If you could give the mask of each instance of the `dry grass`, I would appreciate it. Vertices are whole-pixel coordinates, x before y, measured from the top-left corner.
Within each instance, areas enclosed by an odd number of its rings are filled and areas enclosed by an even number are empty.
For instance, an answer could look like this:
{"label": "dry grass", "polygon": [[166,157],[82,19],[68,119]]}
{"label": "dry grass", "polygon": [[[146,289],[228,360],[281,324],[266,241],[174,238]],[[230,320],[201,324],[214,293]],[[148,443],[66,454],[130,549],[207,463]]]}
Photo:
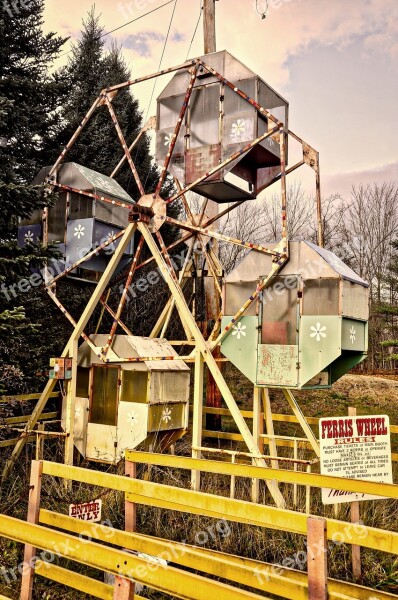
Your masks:
{"label": "dry grass", "polygon": [[[293,558],[301,551],[305,551],[305,537],[284,532],[230,523],[221,532],[214,529],[214,519],[140,506],[138,510],[138,530],[143,533],[209,548],[273,563],[280,563],[287,558]],[[381,380],[373,376],[348,375],[344,377],[329,390],[296,393],[304,412],[310,416],[345,415],[349,406],[356,406],[358,413],[389,414],[392,423],[398,423],[398,380]],[[398,594],[398,567],[394,556],[362,548],[363,585]],[[0,492],[0,511],[22,519],[26,518],[28,478],[32,450],[27,449],[10,479]],[[75,485],[72,494],[65,495],[63,485],[46,477],[44,485],[42,507],[66,513],[69,502],[90,500],[99,495],[100,490],[88,490],[84,485]],[[365,525],[398,531],[398,502],[387,500],[361,502],[361,517]],[[350,546],[331,545],[328,556],[329,576],[352,582]],[[34,599],[81,599],[89,597],[37,577],[35,581]],[[123,494],[111,492],[103,496],[103,518],[109,519],[116,528],[124,528]],[[152,467],[150,475],[151,481],[189,488],[189,473],[170,469]],[[226,375],[242,409],[251,407],[251,388],[247,381],[233,369],[228,368]],[[14,568],[22,559],[22,546],[7,540],[0,540],[1,567]],[[202,491],[228,497],[230,481],[227,477],[204,474],[202,482]],[[334,518],[334,508],[321,505],[320,490],[313,490],[311,497],[311,513]],[[0,592],[12,598],[18,598],[19,583],[6,584],[0,574]],[[273,412],[285,413],[290,412],[280,392],[272,392]],[[247,480],[236,479],[236,497],[250,500],[250,484]],[[53,442],[48,442],[46,458],[62,461],[62,449]],[[298,425],[277,424],[277,432],[292,435],[301,434]],[[75,563],[68,563],[71,569],[99,578],[103,575]],[[177,454],[190,455],[189,439],[182,439],[177,446]],[[293,487],[286,485],[281,487],[289,507],[293,508]],[[299,488],[297,510],[305,511],[305,489]],[[340,505],[338,519],[349,521],[348,505]],[[143,595],[150,600],[160,600],[167,597],[149,592]],[[263,502],[273,504],[264,486],[261,492]],[[238,450],[239,444],[227,442],[222,447]],[[232,424],[226,420],[225,426],[232,429]],[[138,476],[146,476],[142,467]],[[282,454],[289,455],[287,448]],[[299,457],[306,458],[304,452]]]}

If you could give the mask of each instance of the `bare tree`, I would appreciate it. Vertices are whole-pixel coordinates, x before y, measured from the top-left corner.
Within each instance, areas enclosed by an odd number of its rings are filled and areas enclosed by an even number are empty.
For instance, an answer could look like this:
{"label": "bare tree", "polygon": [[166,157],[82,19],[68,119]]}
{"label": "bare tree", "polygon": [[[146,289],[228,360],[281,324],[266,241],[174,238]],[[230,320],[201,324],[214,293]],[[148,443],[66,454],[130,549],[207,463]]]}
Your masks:
{"label": "bare tree", "polygon": [[[275,194],[268,198],[245,202],[234,211],[229,214],[221,223],[221,231],[225,234],[235,238],[256,243],[265,243],[273,241],[278,241],[281,237],[281,197]],[[310,223],[315,217],[315,204],[312,198],[306,195],[299,182],[294,182],[287,188],[287,223],[288,235],[291,240],[300,237],[310,237],[311,231]],[[247,250],[241,247],[222,243],[220,247],[220,256],[226,272],[230,272],[246,254]]]}
{"label": "bare tree", "polygon": [[398,233],[398,186],[392,183],[386,183],[379,185],[352,187],[352,201],[346,213],[346,217],[344,221],[343,240],[345,249],[350,256],[350,264],[359,275],[370,282],[373,300],[380,302],[383,298],[383,285],[391,258],[392,250],[391,243]]}

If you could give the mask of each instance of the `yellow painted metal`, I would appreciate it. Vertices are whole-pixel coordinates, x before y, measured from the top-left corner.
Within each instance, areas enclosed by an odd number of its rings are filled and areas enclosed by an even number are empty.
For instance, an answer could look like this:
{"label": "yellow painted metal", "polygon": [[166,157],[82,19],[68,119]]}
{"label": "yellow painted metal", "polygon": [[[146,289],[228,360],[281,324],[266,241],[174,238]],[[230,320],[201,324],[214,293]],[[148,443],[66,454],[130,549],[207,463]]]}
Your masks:
{"label": "yellow painted metal", "polygon": [[73,465],[74,445],[75,413],[75,406],[77,382],[77,368],[78,346],[78,336],[70,344],[70,356],[72,363],[72,374],[71,379],[66,382],[66,400],[65,423],[65,431],[66,435],[64,451],[64,458],[65,464]]}
{"label": "yellow painted metal", "polygon": [[[300,423],[296,416],[292,415],[283,414],[277,413],[272,413],[272,421],[291,423]],[[230,416],[230,412],[228,409],[222,408],[205,407],[203,410],[205,414],[219,414],[225,416]],[[320,418],[305,416],[307,423],[311,425],[318,425]],[[253,419],[253,411],[241,411],[242,416],[246,418]],[[393,434],[398,434],[398,425],[390,425],[390,432]]]}
{"label": "yellow painted metal", "polygon": [[[204,362],[202,354],[196,350],[195,357],[194,388],[194,408],[193,415],[192,438],[192,456],[195,458],[200,458],[200,451],[196,450],[202,445],[203,413],[203,393],[204,371]],[[191,475],[191,485],[193,490],[198,491],[200,490],[200,481],[201,475],[199,470],[192,470]]]}
{"label": "yellow painted metal", "polygon": [[69,570],[49,562],[40,560],[37,560],[35,564],[35,573],[45,578],[90,595],[90,597],[99,598],[103,600],[113,600],[113,586],[106,584],[83,575],[73,570],[73,573]]}
{"label": "yellow painted metal", "polygon": [[[20,439],[21,438],[12,438],[14,439],[0,441],[0,448],[15,446]],[[35,435],[30,435],[27,439],[27,441],[35,441],[36,439],[36,435],[34,434]]]}
{"label": "yellow painted metal", "polygon": [[[56,383],[56,379],[50,379],[47,383],[25,427],[25,432],[28,432],[34,428],[42,413],[46,405],[48,400],[52,394]],[[22,451],[27,440],[27,435],[21,434],[20,438],[17,441],[9,459],[6,460],[2,474],[2,478],[5,479],[8,475],[16,462]],[[69,351],[69,342],[65,348],[61,356],[66,357]]]}
{"label": "yellow painted metal", "polygon": [[[207,438],[222,439],[226,440],[242,442],[243,438],[240,434],[236,433],[224,432],[218,432],[207,430],[202,430],[203,438]],[[280,439],[276,438],[276,445],[279,447],[294,448],[295,443],[294,439],[290,440],[286,439]],[[300,448],[305,449],[310,449],[312,448],[309,442],[306,439],[296,438]],[[398,459],[398,453],[392,453],[392,461],[397,463]],[[268,442],[269,439],[267,435],[263,435],[264,442]]]}
{"label": "yellow painted metal", "polygon": [[[253,392],[253,436],[262,453],[264,453],[264,449],[261,445],[262,441],[260,436],[263,431],[263,418],[261,404],[261,389],[254,385]],[[251,496],[253,502],[259,502],[260,484],[260,480],[253,477],[252,482],[252,489]],[[253,460],[253,464],[255,464]]]}
{"label": "yellow painted metal", "polygon": [[[249,450],[255,457],[261,455],[261,453],[244,419],[226,382],[197,325],[195,320],[188,307],[181,289],[173,278],[165,261],[146,225],[139,222],[138,229],[143,236],[172,294],[181,318],[188,326],[193,337],[196,342],[196,349],[200,351],[229,410]],[[286,506],[285,500],[279,490],[270,488],[270,492],[277,506],[284,507]],[[265,466],[265,461],[259,458],[256,462],[260,466]]]}
{"label": "yellow painted metal", "polygon": [[[14,417],[9,417],[1,421],[4,423],[8,425],[25,423],[29,420],[30,416],[31,415],[26,415],[22,416]],[[44,413],[40,416],[40,420],[45,420],[56,419],[58,415],[58,412],[53,412],[49,413]]]}
{"label": "yellow painted metal", "polygon": [[[269,391],[267,388],[263,388],[262,391],[263,407],[266,426],[266,431],[269,436],[268,440],[269,450],[271,456],[277,456],[277,447],[276,442],[274,437],[275,433],[273,423],[271,404],[269,395]],[[272,468],[279,468],[278,461],[271,461]]]}
{"label": "yellow painted metal", "polygon": [[319,443],[309,425],[304,414],[302,412],[299,406],[290,389],[283,389],[283,393],[303,430],[311,445],[313,450],[318,458],[320,457],[320,450]]}
{"label": "yellow painted metal", "polygon": [[[9,396],[0,396],[0,403],[8,403],[12,401],[17,402],[25,402],[27,401],[38,400],[42,394],[38,393],[36,394],[32,394]],[[59,398],[60,394],[57,392],[53,392],[55,393],[50,394],[49,398]]]}
{"label": "yellow painted metal", "polygon": [[[272,529],[279,529],[294,533],[307,535],[307,515],[294,511],[237,500],[151,482],[138,480],[101,472],[45,461],[43,461],[43,474],[69,479],[96,486],[104,487],[127,493],[127,500],[141,504],[161,507],[173,510],[251,524]],[[327,538],[351,544],[354,544],[391,553],[398,554],[398,533],[327,519]],[[331,477],[327,479],[329,488],[331,481],[339,479],[341,486],[348,480]],[[243,465],[233,465],[219,462],[220,467],[239,468]],[[191,463],[191,468],[198,467],[196,459],[187,458]],[[390,484],[379,483],[380,489],[386,486],[395,487]],[[246,469],[264,470],[257,467],[245,466]],[[307,478],[314,477],[314,474],[301,473]],[[273,471],[273,477],[276,478],[277,473]],[[355,481],[355,483],[372,483]],[[217,461],[202,461],[208,463]],[[285,470],[280,473],[290,473]],[[299,473],[291,472],[294,476]],[[199,467],[204,470],[205,465]]]}
{"label": "yellow painted metal", "polygon": [[40,521],[48,525],[68,530],[76,534],[85,532],[93,538],[102,541],[111,541],[112,544],[154,556],[158,556],[170,562],[199,571],[259,590],[293,600],[307,600],[307,586],[305,577],[300,581],[292,580],[284,575],[284,568],[279,568],[275,565],[265,565],[261,562],[227,554],[217,552],[138,534],[115,530],[112,537],[94,524],[85,523],[67,516],[43,510],[40,513]]}
{"label": "yellow painted metal", "polygon": [[[308,586],[307,573],[278,565],[232,555],[208,549],[193,546],[136,533],[114,530],[112,541],[115,545],[161,557],[181,566],[191,567],[194,563],[195,569],[215,576],[224,577],[232,581],[287,598],[294,600],[306,599],[305,590]],[[109,533],[97,524],[89,524],[58,513],[42,509],[39,518],[41,523],[70,531],[76,534],[80,534],[85,531],[95,540],[104,541],[109,541]],[[340,600],[345,597],[361,600],[368,600],[374,594],[371,589],[337,580],[328,579],[329,600]],[[377,591],[379,600],[393,600],[397,596],[384,592]],[[284,588],[280,588],[282,580]]]}
{"label": "yellow painted metal", "polygon": [[0,600],[12,600],[12,599],[3,595],[0,595]]}
{"label": "yellow painted metal", "polygon": [[186,600],[207,600],[211,597],[221,600],[264,600],[264,597],[185,571],[169,566],[156,565],[138,556],[90,541],[44,527],[2,515],[0,519],[0,535],[22,543],[26,543],[68,558],[85,565],[125,577],[129,577],[148,586],[153,589]]}
{"label": "yellow painted metal", "polygon": [[398,499],[398,485],[386,483],[349,479],[313,473],[308,473],[279,469],[265,468],[249,465],[228,463],[223,461],[217,461],[162,454],[133,451],[127,450],[126,455],[127,460],[133,462],[184,469],[199,469],[204,472],[241,477],[264,479],[272,478],[280,482],[303,485],[321,488],[335,488],[340,490],[361,493],[366,493]]}

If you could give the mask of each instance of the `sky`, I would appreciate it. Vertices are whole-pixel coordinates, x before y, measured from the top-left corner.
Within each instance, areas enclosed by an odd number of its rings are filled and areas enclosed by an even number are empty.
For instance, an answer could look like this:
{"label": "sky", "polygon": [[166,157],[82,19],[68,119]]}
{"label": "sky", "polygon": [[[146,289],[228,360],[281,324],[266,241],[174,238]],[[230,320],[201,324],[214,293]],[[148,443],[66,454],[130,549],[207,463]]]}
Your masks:
{"label": "sky", "polygon": [[[398,0],[216,0],[216,28],[217,50],[227,50],[261,77],[290,102],[290,129],[320,152],[322,193],[326,195],[337,193],[348,199],[351,186],[398,180]],[[108,47],[114,40],[120,47],[134,78],[157,72],[175,1],[144,17],[168,0],[95,0],[95,6],[105,30],[109,31],[134,19],[139,19],[105,38]],[[201,20],[192,43],[193,34],[200,12],[201,0],[177,0],[168,40],[161,66],[167,67],[183,63],[189,54],[190,58],[203,54],[203,25]],[[81,34],[82,23],[94,0],[46,0],[44,29],[72,38],[64,46],[66,53]],[[144,117],[155,114],[157,94],[169,81],[165,78],[157,82],[152,104],[148,105],[153,88],[153,82],[134,87],[133,92],[139,100]],[[302,175],[306,187],[312,174],[307,172]],[[68,61],[68,54],[63,54],[57,64]]]}

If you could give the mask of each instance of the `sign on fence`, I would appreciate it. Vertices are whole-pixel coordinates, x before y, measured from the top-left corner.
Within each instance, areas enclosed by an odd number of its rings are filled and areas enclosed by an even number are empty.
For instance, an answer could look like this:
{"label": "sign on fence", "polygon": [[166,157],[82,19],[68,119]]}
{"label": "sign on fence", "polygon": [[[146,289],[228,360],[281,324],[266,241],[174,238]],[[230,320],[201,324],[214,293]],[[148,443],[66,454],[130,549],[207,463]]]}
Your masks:
{"label": "sign on fence", "polygon": [[71,504],[69,507],[69,516],[85,521],[96,522],[101,522],[102,504],[102,500],[100,499],[92,502],[76,504]]}
{"label": "sign on fence", "polygon": [[[329,418],[322,418],[319,422],[320,458],[320,469],[322,474],[355,479],[369,480],[388,483],[393,483],[392,475],[391,448],[389,424],[389,417],[385,415],[378,416],[356,416]],[[322,503],[329,504],[374,499],[381,497],[368,494],[360,494],[332,489],[322,488]]]}

